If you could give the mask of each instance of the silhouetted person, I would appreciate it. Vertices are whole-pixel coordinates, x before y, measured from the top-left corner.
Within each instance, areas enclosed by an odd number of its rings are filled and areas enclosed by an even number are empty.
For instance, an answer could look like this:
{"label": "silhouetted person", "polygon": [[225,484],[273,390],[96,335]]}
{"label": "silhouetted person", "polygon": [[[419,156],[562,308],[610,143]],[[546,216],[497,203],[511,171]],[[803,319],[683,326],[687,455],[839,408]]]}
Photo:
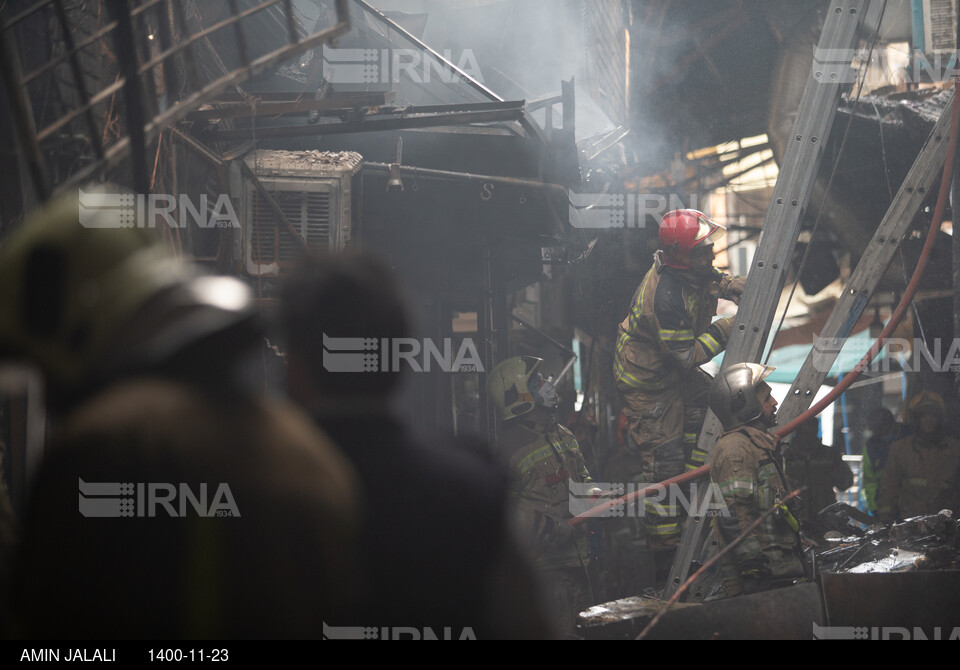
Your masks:
{"label": "silhouetted person", "polygon": [[27,358],[43,371],[54,419],[41,466],[30,492],[14,579],[15,635],[30,638],[88,639],[321,638],[324,622],[345,615],[356,594],[355,560],[358,514],[356,485],[350,465],[299,409],[266,401],[247,375],[245,363],[264,337],[247,287],[237,279],[202,276],[161,247],[152,229],[109,227],[109,210],[99,213],[93,228],[80,225],[75,193],[36,212],[0,249],[0,349],[5,357]]}
{"label": "silhouetted person", "polygon": [[425,444],[416,442],[391,411],[391,399],[401,380],[401,371],[382,371],[379,365],[342,372],[343,352],[330,354],[346,344],[329,338],[374,338],[378,348],[365,350],[378,363],[383,340],[411,336],[405,303],[395,287],[398,280],[386,265],[370,256],[349,253],[306,258],[286,286],[282,310],[287,342],[288,379],[291,396],[302,403],[355,464],[365,493],[363,559],[368,591],[362,614],[353,625],[453,629],[453,637],[471,633],[479,639],[553,637],[557,634],[546,625],[530,567],[508,525],[506,472],[495,464],[485,444],[452,437]]}
{"label": "silhouetted person", "polygon": [[867,415],[867,427],[871,434],[865,444],[862,457],[862,486],[865,503],[869,512],[873,515],[877,514],[876,492],[893,443],[899,439],[909,434],[910,429],[898,423],[890,410],[886,408],[874,408]]}
{"label": "silhouetted person", "polygon": [[893,442],[876,492],[877,516],[884,523],[926,514],[935,514],[946,508],[957,514],[960,510],[960,440],[945,431],[944,401],[937,393],[925,390],[914,395],[907,404],[908,421],[914,430],[913,434]]}
{"label": "silhouetted person", "polygon": [[819,419],[813,416],[799,426],[783,458],[786,475],[794,487],[807,486],[806,490],[800,497],[801,502],[799,519],[802,524],[809,524],[814,527],[819,512],[837,501],[837,491],[843,492],[850,488],[854,483],[853,473],[842,457],[844,453],[838,448],[825,446],[818,436],[819,428]]}

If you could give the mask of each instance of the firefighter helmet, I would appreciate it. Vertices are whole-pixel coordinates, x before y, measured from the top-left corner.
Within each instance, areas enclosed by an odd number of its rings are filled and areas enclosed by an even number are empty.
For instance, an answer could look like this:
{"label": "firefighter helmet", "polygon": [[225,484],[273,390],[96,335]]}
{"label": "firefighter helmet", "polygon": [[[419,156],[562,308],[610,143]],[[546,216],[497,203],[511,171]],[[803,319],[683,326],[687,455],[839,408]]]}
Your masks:
{"label": "firefighter helmet", "polygon": [[506,421],[530,412],[534,409],[536,402],[535,394],[531,389],[531,382],[537,379],[542,359],[530,356],[516,356],[503,361],[493,368],[489,374],[487,382],[487,392],[496,409],[499,420]]}
{"label": "firefighter helmet", "polygon": [[712,221],[700,211],[691,209],[679,209],[667,213],[661,220],[659,227],[659,242],[664,264],[679,269],[686,269],[690,267],[690,254],[694,249],[712,244],[726,230],[723,226]]}
{"label": "firefighter helmet", "polygon": [[921,415],[926,413],[935,414],[939,420],[942,420],[944,413],[945,405],[941,396],[935,392],[924,390],[913,396],[909,401],[907,406],[910,422],[915,426],[919,426],[919,419]]}
{"label": "firefighter helmet", "polygon": [[724,430],[729,430],[757,419],[763,415],[763,406],[757,394],[760,384],[776,368],[754,363],[738,363],[720,372],[711,383],[709,390],[709,405],[723,426]]}
{"label": "firefighter helmet", "polygon": [[[160,244],[154,229],[122,225],[122,209],[92,205],[75,191],[50,202],[29,216],[0,249],[0,354],[30,360],[41,368],[53,392],[69,394],[107,372],[106,359],[113,364],[133,358],[171,354],[176,348],[235,322],[251,305],[241,281],[225,277],[200,277]],[[132,317],[149,303],[154,309],[150,327],[127,333]],[[121,347],[116,340],[122,328],[126,333]],[[124,192],[120,187],[112,188],[111,197]]]}

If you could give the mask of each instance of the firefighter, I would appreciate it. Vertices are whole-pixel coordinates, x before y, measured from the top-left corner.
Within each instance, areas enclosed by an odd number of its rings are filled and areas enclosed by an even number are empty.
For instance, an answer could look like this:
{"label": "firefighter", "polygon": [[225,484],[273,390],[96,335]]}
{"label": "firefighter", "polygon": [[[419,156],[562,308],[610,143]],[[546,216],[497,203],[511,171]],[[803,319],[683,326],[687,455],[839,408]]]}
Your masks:
{"label": "firefighter", "polygon": [[842,450],[825,446],[818,437],[819,421],[816,417],[811,417],[798,427],[791,442],[784,454],[785,472],[791,483],[793,488],[807,487],[801,498],[800,522],[804,524],[814,524],[818,513],[827,506],[836,502],[838,491],[843,492],[852,486],[854,481],[853,474],[849,466],[842,460]]}
{"label": "firefighter", "polygon": [[117,226],[105,207],[85,226],[78,221],[79,201],[76,190],[33,213],[6,241],[0,253],[0,358],[26,360],[39,368],[45,380],[51,434],[28,496],[13,579],[13,637],[66,639],[229,639],[322,638],[324,626],[349,612],[356,595],[356,529],[359,514],[356,483],[348,462],[298,409],[266,399],[246,362],[258,360],[264,333],[248,287],[235,278],[204,276],[160,245],[154,230]]}
{"label": "firefighter", "polygon": [[944,401],[938,394],[924,390],[912,397],[907,405],[908,419],[915,432],[893,443],[876,492],[877,515],[880,521],[887,523],[897,520],[925,514],[935,514],[944,509],[960,513],[960,441],[944,432]]}
{"label": "firefighter", "polygon": [[548,604],[565,633],[572,634],[578,613],[594,604],[587,570],[589,558],[589,533],[584,525],[572,526],[567,523],[573,516],[570,506],[571,497],[597,496],[599,490],[589,486],[592,480],[576,439],[570,431],[556,421],[554,414],[559,402],[556,389],[540,372],[542,359],[529,356],[516,356],[503,361],[490,371],[486,390],[504,430],[496,446],[497,453],[510,466],[518,527],[535,557],[535,566],[541,578]]}
{"label": "firefighter", "polygon": [[869,434],[863,450],[862,471],[862,498],[870,515],[877,516],[876,493],[883,470],[890,453],[892,443],[910,434],[910,429],[899,423],[889,409],[877,407],[871,410],[867,417],[867,430]]}
{"label": "firefighter", "polygon": [[[624,446],[609,462],[604,477],[615,482],[655,484],[705,464],[705,454],[695,446],[706,412],[709,376],[699,368],[724,350],[732,328],[732,316],[715,320],[719,297],[738,303],[746,279],[721,273],[713,267],[713,244],[724,228],[696,210],[685,209],[668,212],[659,223],[659,247],[652,266],[635,292],[629,313],[620,325],[613,370],[627,424]],[[683,510],[673,507],[649,504],[644,514],[646,542],[655,553],[658,577],[665,578],[680,537]]]}
{"label": "firefighter", "polygon": [[726,555],[721,570],[726,596],[737,596],[789,585],[805,576],[795,506],[779,502],[791,491],[783,470],[778,439],[768,430],[776,424],[777,401],[772,397],[770,387],[764,380],[774,368],[752,363],[739,363],[724,370],[712,381],[709,391],[709,405],[724,427],[711,454],[711,481],[722,495],[724,508],[713,520],[722,547],[728,545],[765,512],[777,505],[777,512],[769,516]]}

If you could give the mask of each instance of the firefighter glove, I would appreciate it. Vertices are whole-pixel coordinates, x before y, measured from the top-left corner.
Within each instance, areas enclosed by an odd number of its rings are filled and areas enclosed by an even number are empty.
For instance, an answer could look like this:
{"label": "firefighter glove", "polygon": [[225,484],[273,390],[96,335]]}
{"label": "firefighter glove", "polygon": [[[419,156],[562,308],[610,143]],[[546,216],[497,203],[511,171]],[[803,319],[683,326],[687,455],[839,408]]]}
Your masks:
{"label": "firefighter glove", "polygon": [[718,297],[729,300],[739,305],[740,298],[744,290],[746,278],[742,276],[737,276],[725,275],[718,283],[719,288],[718,293]]}
{"label": "firefighter glove", "polygon": [[711,324],[710,328],[715,330],[718,335],[722,338],[721,343],[725,346],[728,341],[733,328],[734,318],[732,317],[725,317],[715,321]]}

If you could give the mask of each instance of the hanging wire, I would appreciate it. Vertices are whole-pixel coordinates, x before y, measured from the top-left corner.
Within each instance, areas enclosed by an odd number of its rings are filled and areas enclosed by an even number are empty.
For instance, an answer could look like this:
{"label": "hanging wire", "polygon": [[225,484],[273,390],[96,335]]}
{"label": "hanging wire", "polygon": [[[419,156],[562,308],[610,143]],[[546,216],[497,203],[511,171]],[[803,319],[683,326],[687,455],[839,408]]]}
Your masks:
{"label": "hanging wire", "polygon": [[883,128],[883,120],[875,101],[870,101],[873,107],[878,121],[879,135],[882,161],[888,194],[889,201],[891,204],[894,198],[890,181],[890,177],[885,146]]}
{"label": "hanging wire", "polygon": [[831,172],[810,236],[810,240],[805,249],[789,294],[776,329],[770,341],[770,346],[763,361],[766,366],[773,351],[772,345],[781,330],[810,252],[813,247],[812,243],[819,226],[826,201],[828,196],[848,139],[849,134],[866,79],[869,63],[879,38],[879,27],[885,14],[887,4],[887,0],[884,0],[878,20],[877,26],[865,64],[862,69],[857,91],[851,110],[850,116],[846,125],[837,156],[832,168]]}
{"label": "hanging wire", "polygon": [[[894,198],[890,181],[890,176],[885,146],[883,127],[883,120],[875,101],[872,101],[872,105],[878,120],[879,135],[882,161],[888,194],[889,201],[891,204]],[[912,303],[915,320],[920,331],[921,340],[926,348],[926,338],[918,309],[916,303]],[[898,251],[900,259],[904,284],[908,284],[909,278],[905,263],[902,246]]]}
{"label": "hanging wire", "polygon": [[[888,192],[891,203],[893,198],[888,169],[884,141],[882,121],[879,111],[874,101],[873,106],[878,118],[881,152]],[[920,331],[921,339],[926,349],[926,338],[918,309],[916,303],[910,303],[914,313],[915,320]],[[898,250],[901,264],[902,274],[904,285],[906,286],[909,280],[902,248],[902,245]]]}

